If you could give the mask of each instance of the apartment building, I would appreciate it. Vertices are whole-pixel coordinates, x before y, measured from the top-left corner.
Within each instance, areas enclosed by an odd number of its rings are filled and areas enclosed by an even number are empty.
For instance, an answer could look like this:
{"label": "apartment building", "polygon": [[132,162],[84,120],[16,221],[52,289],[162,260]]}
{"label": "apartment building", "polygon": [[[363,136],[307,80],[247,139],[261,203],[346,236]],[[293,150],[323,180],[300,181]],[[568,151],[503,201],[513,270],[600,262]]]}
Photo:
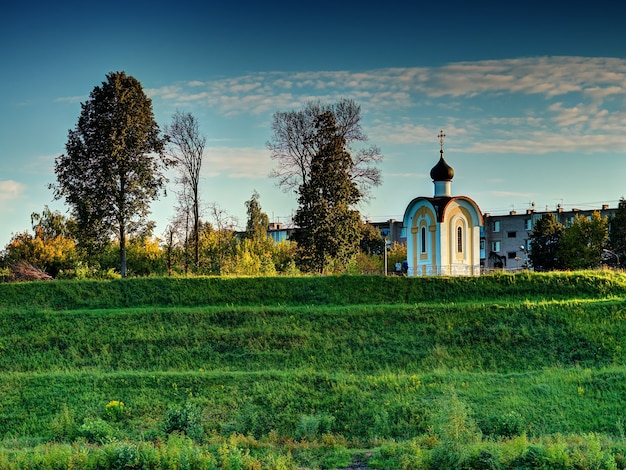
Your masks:
{"label": "apartment building", "polygon": [[565,210],[560,205],[553,211],[538,211],[532,207],[523,212],[511,211],[507,214],[501,215],[494,215],[487,213],[483,214],[484,222],[483,233],[481,233],[481,266],[485,272],[495,269],[502,269],[514,271],[527,268],[529,264],[528,256],[530,249],[529,239],[536,222],[546,213],[553,213],[561,224],[566,226],[572,223],[576,215],[590,217],[597,210],[601,216],[612,217],[617,209],[604,205],[596,209],[577,209]]}

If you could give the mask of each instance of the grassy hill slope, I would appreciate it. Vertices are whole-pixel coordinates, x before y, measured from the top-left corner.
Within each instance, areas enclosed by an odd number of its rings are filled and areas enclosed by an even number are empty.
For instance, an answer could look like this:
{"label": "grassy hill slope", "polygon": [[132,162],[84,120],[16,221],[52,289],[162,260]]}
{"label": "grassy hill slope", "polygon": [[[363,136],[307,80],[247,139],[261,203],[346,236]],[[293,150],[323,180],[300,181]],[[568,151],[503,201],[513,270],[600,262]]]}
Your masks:
{"label": "grassy hill slope", "polygon": [[[499,275],[476,278],[427,278],[371,277],[132,279],[121,281],[0,284],[0,436],[5,444],[77,440],[104,443],[114,440],[147,441],[165,439],[173,411],[184,418],[186,409],[198,413],[202,439],[239,433],[261,440],[311,442],[331,438],[348,449],[431,437],[443,442],[451,422],[486,439],[593,433],[619,437],[623,432],[623,411],[626,398],[626,275],[607,272],[580,273]],[[111,403],[124,402],[118,416],[111,416]]]}

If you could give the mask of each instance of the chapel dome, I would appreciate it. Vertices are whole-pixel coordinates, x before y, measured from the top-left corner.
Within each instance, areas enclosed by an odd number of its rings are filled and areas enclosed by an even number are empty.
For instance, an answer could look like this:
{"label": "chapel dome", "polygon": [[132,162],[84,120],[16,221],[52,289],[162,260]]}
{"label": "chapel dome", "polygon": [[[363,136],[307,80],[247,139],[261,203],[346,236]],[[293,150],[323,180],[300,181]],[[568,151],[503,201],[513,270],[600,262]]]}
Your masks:
{"label": "chapel dome", "polygon": [[454,169],[445,162],[442,149],[440,153],[440,158],[437,164],[430,170],[430,175],[433,181],[451,181],[454,176]]}

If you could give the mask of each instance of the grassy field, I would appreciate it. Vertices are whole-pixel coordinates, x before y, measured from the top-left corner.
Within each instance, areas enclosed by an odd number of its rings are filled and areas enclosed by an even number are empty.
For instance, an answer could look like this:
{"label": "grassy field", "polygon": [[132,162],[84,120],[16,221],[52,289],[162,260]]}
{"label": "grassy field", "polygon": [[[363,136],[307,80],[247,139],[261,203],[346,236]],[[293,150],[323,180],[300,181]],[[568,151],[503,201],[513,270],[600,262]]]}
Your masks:
{"label": "grassy field", "polygon": [[370,468],[437,469],[626,468],[625,416],[626,390],[626,274],[606,271],[570,273],[496,275],[473,278],[336,277],[260,278],[173,278],[0,284],[0,468],[199,468],[339,468],[365,458]]}

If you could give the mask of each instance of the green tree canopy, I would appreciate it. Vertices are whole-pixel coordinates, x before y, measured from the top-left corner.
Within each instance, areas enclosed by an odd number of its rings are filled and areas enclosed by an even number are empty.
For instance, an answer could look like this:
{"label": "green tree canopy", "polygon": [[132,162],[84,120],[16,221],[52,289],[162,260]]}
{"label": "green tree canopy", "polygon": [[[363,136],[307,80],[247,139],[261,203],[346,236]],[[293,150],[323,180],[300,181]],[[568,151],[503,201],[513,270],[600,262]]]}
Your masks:
{"label": "green tree canopy", "polygon": [[259,201],[260,197],[258,193],[254,191],[250,200],[246,201],[247,219],[245,238],[247,238],[259,242],[263,242],[267,240],[267,232],[269,225],[269,218],[267,214],[263,212]]}
{"label": "green tree canopy", "polygon": [[295,234],[295,239],[298,244],[299,264],[304,271],[316,271],[321,273],[333,263],[345,265],[358,250],[360,238],[360,214],[351,208],[360,201],[361,194],[350,174],[353,162],[351,156],[346,149],[346,140],[337,127],[334,114],[327,110],[316,120],[315,148],[319,149],[312,159],[309,179],[300,186],[299,207],[293,220],[299,229]]}
{"label": "green tree canopy", "polygon": [[51,186],[57,199],[63,198],[70,207],[78,226],[79,242],[91,251],[100,244],[105,243],[116,232],[119,239],[120,253],[120,268],[122,276],[126,276],[126,235],[138,232],[146,225],[150,202],[157,198],[166,181],[163,171],[168,162],[163,156],[164,140],[154,119],[151,100],[146,96],[139,81],[123,72],[112,72],[107,75],[107,80],[93,89],[88,100],[81,105],[82,110],[75,129],[69,131],[66,153],[56,158],[55,165],[57,184]]}
{"label": "green tree canopy", "polygon": [[381,255],[384,253],[385,243],[385,239],[379,230],[369,223],[361,222],[360,227],[361,237],[359,245],[362,252],[369,255]]}
{"label": "green tree canopy", "polygon": [[585,269],[598,267],[602,263],[607,245],[608,237],[608,218],[595,211],[590,217],[577,215],[569,226],[565,226],[559,222],[554,214],[546,213],[537,222],[530,237],[530,249],[529,257],[536,271],[546,271],[562,269]]}
{"label": "green tree canopy", "polygon": [[560,243],[559,243],[557,255],[564,268],[573,270],[595,268],[599,266],[602,262],[604,251],[608,238],[608,218],[600,215],[599,211],[594,211],[591,217],[576,215],[572,223],[565,229]]}
{"label": "green tree canopy", "polygon": [[565,228],[556,218],[554,214],[550,213],[545,213],[536,223],[530,236],[530,249],[529,258],[533,266],[535,271],[548,271],[564,268],[562,261],[558,258],[558,247],[564,232]]}

